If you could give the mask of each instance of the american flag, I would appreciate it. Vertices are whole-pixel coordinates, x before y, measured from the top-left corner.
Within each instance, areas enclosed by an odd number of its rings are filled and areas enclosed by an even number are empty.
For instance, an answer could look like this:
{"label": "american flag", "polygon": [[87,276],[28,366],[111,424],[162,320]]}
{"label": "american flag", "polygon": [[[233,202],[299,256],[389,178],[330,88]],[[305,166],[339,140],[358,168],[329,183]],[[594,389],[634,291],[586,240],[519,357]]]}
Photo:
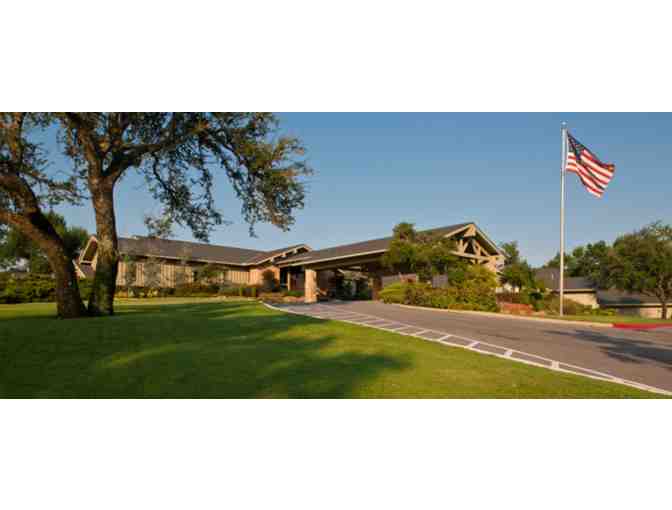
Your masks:
{"label": "american flag", "polygon": [[598,198],[602,196],[607,186],[613,177],[615,170],[615,165],[602,163],[599,158],[578,141],[571,134],[567,133],[568,142],[567,146],[566,171],[576,173],[580,179],[587,191]]}

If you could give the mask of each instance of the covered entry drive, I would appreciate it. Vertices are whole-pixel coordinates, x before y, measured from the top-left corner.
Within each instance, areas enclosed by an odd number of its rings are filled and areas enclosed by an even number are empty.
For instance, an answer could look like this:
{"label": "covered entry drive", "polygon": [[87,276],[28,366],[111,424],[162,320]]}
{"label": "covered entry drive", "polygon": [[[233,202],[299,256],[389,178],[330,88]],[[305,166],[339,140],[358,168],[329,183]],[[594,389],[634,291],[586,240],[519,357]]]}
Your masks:
{"label": "covered entry drive", "polygon": [[[388,249],[393,237],[388,237],[319,250],[309,251],[285,258],[276,262],[284,279],[280,280],[291,290],[300,285],[302,280],[305,299],[305,303],[314,303],[322,296],[329,296],[329,282],[336,271],[345,270],[357,271],[368,276],[372,290],[373,299],[377,299],[383,284],[383,276],[395,276],[381,266],[381,257]],[[483,264],[494,272],[503,261],[503,255],[497,246],[473,223],[463,223],[435,229],[429,231],[455,240],[456,248],[455,255],[465,258],[476,264]]]}

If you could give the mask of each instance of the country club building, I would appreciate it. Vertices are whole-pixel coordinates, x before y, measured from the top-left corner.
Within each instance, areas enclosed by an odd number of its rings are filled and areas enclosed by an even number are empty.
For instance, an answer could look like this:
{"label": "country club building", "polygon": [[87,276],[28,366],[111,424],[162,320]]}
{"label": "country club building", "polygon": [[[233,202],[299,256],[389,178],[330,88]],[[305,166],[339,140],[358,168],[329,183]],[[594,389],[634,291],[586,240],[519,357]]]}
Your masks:
{"label": "country club building", "polygon": [[[237,285],[254,285],[262,283],[262,274],[270,269],[285,290],[303,290],[306,303],[315,302],[320,297],[328,294],[329,280],[336,270],[356,271],[367,276],[375,299],[384,282],[393,277],[381,264],[381,257],[388,250],[392,237],[387,237],[316,250],[305,244],[300,244],[274,250],[266,251],[136,236],[132,238],[119,238],[119,250],[122,260],[119,265],[118,284],[122,286],[127,279],[128,264],[123,261],[125,256],[133,257],[136,274],[134,280],[136,285],[144,285],[144,265],[149,258],[159,262],[161,287],[176,286],[177,276],[182,271],[186,272],[186,281],[194,281],[198,271],[209,265],[221,269],[219,283]],[[475,264],[483,265],[495,272],[503,261],[503,253],[473,221],[434,229],[429,231],[455,241],[455,254]],[[97,240],[93,235],[74,263],[80,278],[92,278],[95,271],[97,259]]]}

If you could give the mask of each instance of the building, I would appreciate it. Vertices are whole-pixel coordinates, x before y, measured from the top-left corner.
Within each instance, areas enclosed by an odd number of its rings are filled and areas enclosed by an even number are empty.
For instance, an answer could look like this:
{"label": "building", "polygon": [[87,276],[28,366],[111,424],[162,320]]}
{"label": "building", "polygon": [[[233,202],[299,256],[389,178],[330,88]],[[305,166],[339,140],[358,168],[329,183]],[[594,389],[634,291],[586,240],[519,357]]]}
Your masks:
{"label": "building", "polygon": [[[618,314],[655,318],[662,318],[662,308],[659,301],[653,297],[638,293],[631,293],[619,291],[615,289],[604,290],[596,287],[589,279],[582,277],[565,277],[565,298],[595,308],[614,309]],[[536,275],[546,286],[549,290],[559,293],[559,269],[553,268],[544,268],[535,271]]]}
{"label": "building", "polygon": [[[306,302],[316,302],[320,296],[327,296],[330,277],[338,270],[351,270],[366,274],[370,278],[374,299],[383,285],[383,278],[391,275],[381,266],[381,257],[388,250],[392,236],[318,250],[313,250],[306,243],[269,251],[265,251],[146,237],[119,238],[119,251],[123,261],[119,264],[118,284],[123,285],[128,266],[123,260],[125,256],[134,257],[136,269],[135,281],[137,285],[144,285],[144,268],[150,258],[158,261],[160,268],[161,287],[174,287],[180,275],[187,281],[193,281],[199,271],[209,264],[221,268],[220,282],[241,285],[253,285],[262,283],[264,271],[271,271],[283,287],[289,290],[303,290]],[[503,255],[499,249],[475,223],[469,222],[439,228],[428,231],[455,240],[455,254],[475,264],[482,264],[495,272],[503,260]],[[97,256],[97,240],[93,235],[74,263],[80,278],[91,278],[95,271]]]}
{"label": "building", "polygon": [[[566,277],[564,283],[564,292],[565,298],[593,308],[598,308],[597,291],[596,287],[592,284],[588,278],[582,277]],[[535,271],[535,277],[545,284],[546,288],[554,292],[559,292],[559,269],[553,268],[543,268]]]}

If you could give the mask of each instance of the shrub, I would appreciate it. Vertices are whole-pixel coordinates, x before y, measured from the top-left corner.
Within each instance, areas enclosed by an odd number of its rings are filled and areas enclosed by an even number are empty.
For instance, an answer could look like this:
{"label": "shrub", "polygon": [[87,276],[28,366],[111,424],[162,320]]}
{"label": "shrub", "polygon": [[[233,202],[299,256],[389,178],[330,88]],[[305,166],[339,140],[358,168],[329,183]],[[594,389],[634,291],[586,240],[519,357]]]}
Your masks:
{"label": "shrub", "polygon": [[220,290],[220,286],[216,284],[187,283],[176,287],[173,294],[177,297],[209,297],[218,295]]}
{"label": "shrub", "polygon": [[486,268],[479,266],[465,266],[460,268],[460,278],[456,278],[449,282],[448,286],[441,288],[433,288],[429,283],[405,282],[399,282],[385,287],[380,294],[381,299],[387,303],[400,303],[418,306],[449,309],[489,311],[498,311],[497,302],[495,294],[497,283],[495,276]]}
{"label": "shrub", "polygon": [[612,309],[604,308],[591,308],[585,313],[586,315],[599,316],[613,316],[617,315],[617,314],[616,310]]}
{"label": "shrub", "polygon": [[283,292],[283,295],[287,297],[292,297],[299,298],[304,296],[304,292],[299,290],[291,290]]}
{"label": "shrub", "polygon": [[384,288],[380,291],[379,296],[382,301],[386,303],[404,303],[406,283],[398,282],[389,285]]}
{"label": "shrub", "polygon": [[241,287],[237,286],[233,286],[225,284],[219,286],[218,294],[222,296],[229,297],[235,297],[240,296],[241,291]]}
{"label": "shrub", "polygon": [[272,270],[268,269],[262,272],[262,290],[269,293],[277,291],[280,287],[279,282],[276,277],[275,273]]}
{"label": "shrub", "polygon": [[[589,314],[592,309],[590,306],[584,305],[570,299],[565,298],[563,301],[563,313],[569,315],[580,315]],[[550,314],[559,314],[559,309],[560,299],[558,295],[548,295],[543,302],[543,309]]]}
{"label": "shrub", "polygon": [[[13,275],[0,275],[0,304],[13,304],[35,302],[54,302],[56,298],[55,287],[56,283],[54,278],[50,275],[34,274],[27,274],[18,277]],[[92,285],[92,280],[79,280],[78,285],[82,299],[87,300],[90,294]]]}
{"label": "shrub", "polygon": [[0,282],[0,303],[7,304],[12,304],[34,302],[51,302],[55,301],[55,281],[51,275],[43,275],[29,274],[27,275],[18,277],[14,276],[3,276]]}

